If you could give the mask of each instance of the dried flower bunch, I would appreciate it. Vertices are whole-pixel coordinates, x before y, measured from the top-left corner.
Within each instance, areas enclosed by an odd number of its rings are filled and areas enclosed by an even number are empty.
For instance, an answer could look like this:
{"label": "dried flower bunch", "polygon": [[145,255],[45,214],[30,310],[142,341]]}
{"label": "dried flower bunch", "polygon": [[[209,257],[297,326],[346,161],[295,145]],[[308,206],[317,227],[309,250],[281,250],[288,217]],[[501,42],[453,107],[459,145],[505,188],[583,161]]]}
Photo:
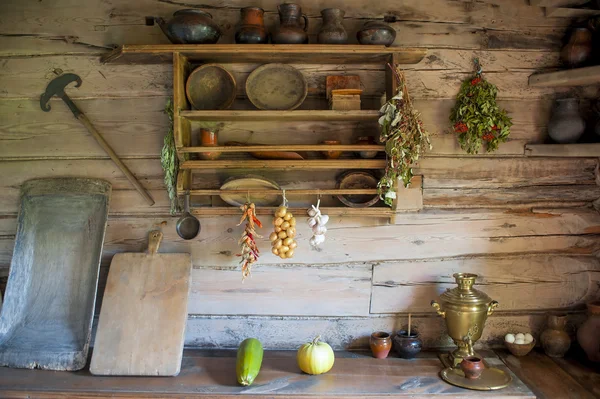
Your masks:
{"label": "dried flower bunch", "polygon": [[484,143],[487,144],[486,151],[491,152],[497,150],[499,143],[506,142],[509,136],[512,123],[511,118],[507,116],[506,110],[500,109],[496,103],[497,87],[482,78],[482,71],[479,61],[475,59],[476,72],[474,76],[464,81],[457,97],[457,102],[450,115],[450,120],[453,126],[453,130],[458,136],[458,140],[461,148],[470,154],[477,154]]}
{"label": "dried flower bunch", "polygon": [[392,206],[396,193],[395,189],[398,178],[401,178],[405,187],[409,185],[413,176],[412,166],[419,160],[426,147],[431,148],[428,132],[424,128],[419,112],[414,109],[407,89],[405,76],[399,68],[388,64],[393,72],[398,84],[397,93],[380,110],[381,116],[379,120],[381,127],[380,141],[385,144],[387,160],[385,173],[378,184],[378,191],[380,196],[388,206]]}

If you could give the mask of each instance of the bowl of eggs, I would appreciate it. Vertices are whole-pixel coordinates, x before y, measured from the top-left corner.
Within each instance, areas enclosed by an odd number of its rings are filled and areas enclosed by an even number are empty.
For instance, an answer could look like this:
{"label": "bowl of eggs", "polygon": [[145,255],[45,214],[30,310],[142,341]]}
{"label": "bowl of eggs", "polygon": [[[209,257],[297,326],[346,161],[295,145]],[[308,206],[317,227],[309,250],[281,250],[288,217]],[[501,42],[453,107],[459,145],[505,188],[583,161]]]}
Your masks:
{"label": "bowl of eggs", "polygon": [[536,341],[530,333],[516,333],[518,334],[507,333],[504,340],[506,346],[511,353],[516,356],[525,356],[532,350],[536,343]]}

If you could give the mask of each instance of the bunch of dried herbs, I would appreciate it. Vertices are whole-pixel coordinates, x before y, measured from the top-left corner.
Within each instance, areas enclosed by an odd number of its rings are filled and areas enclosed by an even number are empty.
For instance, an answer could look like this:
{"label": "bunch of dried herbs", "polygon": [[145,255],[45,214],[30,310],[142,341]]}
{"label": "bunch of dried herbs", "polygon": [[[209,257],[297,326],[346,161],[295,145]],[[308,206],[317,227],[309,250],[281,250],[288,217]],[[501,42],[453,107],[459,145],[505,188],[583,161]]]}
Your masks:
{"label": "bunch of dried herbs", "polygon": [[491,152],[497,150],[499,143],[506,142],[509,136],[512,123],[511,118],[507,116],[506,110],[499,108],[496,102],[497,90],[496,86],[483,79],[481,67],[479,61],[475,59],[476,72],[474,76],[464,81],[457,97],[457,102],[450,115],[454,133],[458,134],[458,140],[462,149],[470,154],[478,153],[483,144],[487,144],[486,151]]}
{"label": "bunch of dried herbs", "polygon": [[179,167],[179,163],[176,151],[173,127],[173,104],[171,99],[169,99],[165,107],[165,111],[169,118],[170,122],[169,129],[164,139],[164,143],[161,152],[161,163],[164,174],[164,180],[170,200],[170,212],[172,215],[178,212],[179,208],[176,189],[177,183],[177,176]]}
{"label": "bunch of dried herbs", "polygon": [[409,185],[413,176],[412,166],[419,160],[426,147],[431,148],[428,133],[424,128],[419,112],[414,109],[406,85],[406,80],[402,71],[398,68],[388,64],[393,72],[398,84],[396,95],[389,100],[380,110],[381,116],[379,120],[381,127],[380,141],[385,144],[387,163],[384,176],[380,180],[378,187],[379,196],[388,206],[392,206],[393,201],[396,197],[395,189],[398,178],[401,178],[405,187]]}

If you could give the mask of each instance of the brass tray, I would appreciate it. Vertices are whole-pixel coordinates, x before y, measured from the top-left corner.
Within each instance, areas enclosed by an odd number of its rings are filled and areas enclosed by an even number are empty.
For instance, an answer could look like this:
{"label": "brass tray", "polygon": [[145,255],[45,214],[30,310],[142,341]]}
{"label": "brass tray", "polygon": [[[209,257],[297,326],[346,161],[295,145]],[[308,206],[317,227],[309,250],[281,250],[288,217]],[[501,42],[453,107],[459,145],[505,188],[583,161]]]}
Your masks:
{"label": "brass tray", "polygon": [[464,374],[461,369],[451,368],[446,368],[440,372],[440,377],[449,384],[468,389],[485,391],[502,389],[508,386],[512,382],[512,377],[507,373],[502,370],[495,368],[485,368],[480,377],[476,379],[471,379],[465,378]]}

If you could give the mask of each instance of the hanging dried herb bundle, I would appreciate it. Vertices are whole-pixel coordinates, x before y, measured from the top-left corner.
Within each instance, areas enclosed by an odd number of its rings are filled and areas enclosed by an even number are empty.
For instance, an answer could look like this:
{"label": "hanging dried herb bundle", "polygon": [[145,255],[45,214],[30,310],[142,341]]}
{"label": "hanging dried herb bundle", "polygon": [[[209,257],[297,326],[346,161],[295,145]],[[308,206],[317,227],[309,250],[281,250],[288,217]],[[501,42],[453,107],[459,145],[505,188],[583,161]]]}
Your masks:
{"label": "hanging dried herb bundle", "polygon": [[398,178],[401,178],[405,187],[409,185],[413,176],[412,165],[416,163],[427,147],[431,149],[428,133],[424,128],[419,112],[414,109],[407,89],[405,76],[399,68],[395,68],[388,64],[393,72],[398,84],[397,93],[379,110],[383,114],[378,121],[381,126],[380,142],[385,143],[387,162],[385,173],[378,184],[378,191],[380,196],[388,206],[392,206],[396,193],[395,189]]}
{"label": "hanging dried herb bundle", "polygon": [[487,144],[486,151],[491,152],[497,150],[499,143],[506,142],[509,136],[512,123],[511,118],[507,116],[506,110],[499,108],[496,102],[497,90],[496,86],[483,79],[482,72],[478,59],[474,59],[476,72],[472,78],[464,81],[457,97],[457,102],[450,115],[450,120],[453,125],[453,130],[458,136],[458,140],[461,148],[470,154],[477,154],[484,143]]}
{"label": "hanging dried herb bundle", "polygon": [[164,174],[164,182],[167,189],[170,200],[170,212],[173,216],[178,210],[178,205],[176,189],[177,181],[177,176],[179,167],[179,163],[176,152],[173,127],[173,105],[171,99],[169,99],[165,107],[165,111],[169,118],[170,122],[169,129],[164,139],[164,143],[161,152],[161,163]]}

